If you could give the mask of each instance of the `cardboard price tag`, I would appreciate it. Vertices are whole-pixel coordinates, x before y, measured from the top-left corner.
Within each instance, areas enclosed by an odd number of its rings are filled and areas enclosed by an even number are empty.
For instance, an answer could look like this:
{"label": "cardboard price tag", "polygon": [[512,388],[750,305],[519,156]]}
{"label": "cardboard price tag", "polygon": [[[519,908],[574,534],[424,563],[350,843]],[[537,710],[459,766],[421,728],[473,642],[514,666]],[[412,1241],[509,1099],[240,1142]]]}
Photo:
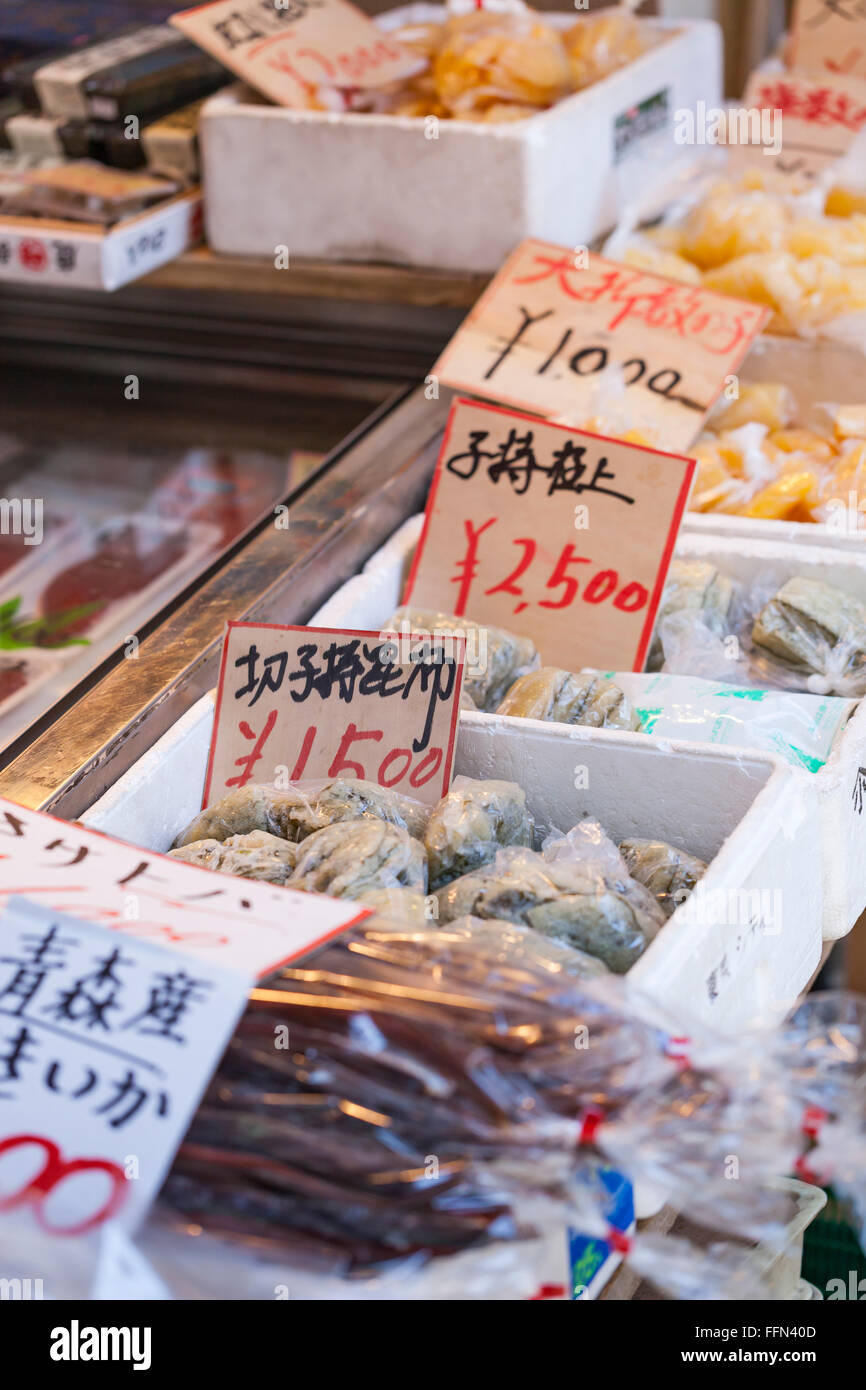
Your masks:
{"label": "cardboard price tag", "polygon": [[420,67],[417,58],[347,0],[290,0],[289,4],[264,3],[260,0],[218,0],[171,16],[171,23],[244,80],[277,103],[288,107],[309,108],[318,87],[345,88],[375,87],[398,81]]}
{"label": "cardboard price tag", "polygon": [[465,636],[384,637],[374,632],[230,622],[224,645],[203,806],[250,782],[275,783],[344,776],[366,779],[432,805],[449,787],[465,660]]}
{"label": "cardboard price tag", "polygon": [[736,143],[729,146],[730,159],[738,165],[757,165],[763,169],[812,179],[848,152],[854,139],[866,124],[866,82],[863,78],[756,71],[751,76],[743,96],[743,106],[748,113],[772,113],[772,122],[779,121],[781,148],[776,152],[768,145],[764,151],[758,143]]}
{"label": "cardboard price tag", "polygon": [[787,58],[790,68],[812,72],[828,72],[852,75],[866,75],[866,9],[861,0],[795,0],[791,37]]}
{"label": "cardboard price tag", "polygon": [[0,921],[0,1211],[16,1210],[53,1235],[81,1235],[112,1219],[129,1231],[139,1223],[156,1195],[246,1001],[251,979],[149,943],[126,938],[22,898],[11,899]]}
{"label": "cardboard price tag", "polygon": [[688,449],[700,430],[703,419],[769,316],[768,309],[690,285],[683,285],[591,254],[529,238],[510,255],[445,349],[432,371],[444,385],[561,420],[570,425],[588,427],[600,408],[600,376],[609,368],[619,368],[627,394],[626,407],[631,427],[668,450]]}
{"label": "cardboard price tag", "polygon": [[221,874],[131,845],[0,798],[0,910],[12,895],[26,895],[52,908],[112,929],[123,936],[164,945],[247,978],[260,978],[305,954],[369,914],[353,903],[295,891],[279,885]]}
{"label": "cardboard price tag", "polygon": [[682,515],[688,498],[696,461],[561,427],[495,406],[459,399],[452,407],[427,506],[424,528],[404,601],[509,629],[534,640],[544,663],[575,671],[587,666],[642,669]]}

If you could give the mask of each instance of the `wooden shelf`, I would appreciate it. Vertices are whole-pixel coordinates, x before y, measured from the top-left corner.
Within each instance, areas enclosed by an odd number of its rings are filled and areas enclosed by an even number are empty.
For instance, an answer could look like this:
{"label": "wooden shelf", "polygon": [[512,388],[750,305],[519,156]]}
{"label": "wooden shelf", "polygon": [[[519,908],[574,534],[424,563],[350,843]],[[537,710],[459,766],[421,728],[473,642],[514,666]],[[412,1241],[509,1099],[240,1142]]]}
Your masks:
{"label": "wooden shelf", "polygon": [[285,295],[296,298],[321,298],[430,307],[470,308],[490,278],[484,274],[373,264],[332,262],[296,259],[288,269],[277,269],[270,261],[251,258],[217,256],[207,248],[199,248],[186,253],[140,281],[140,285],[163,289],[201,290],[250,294]]}

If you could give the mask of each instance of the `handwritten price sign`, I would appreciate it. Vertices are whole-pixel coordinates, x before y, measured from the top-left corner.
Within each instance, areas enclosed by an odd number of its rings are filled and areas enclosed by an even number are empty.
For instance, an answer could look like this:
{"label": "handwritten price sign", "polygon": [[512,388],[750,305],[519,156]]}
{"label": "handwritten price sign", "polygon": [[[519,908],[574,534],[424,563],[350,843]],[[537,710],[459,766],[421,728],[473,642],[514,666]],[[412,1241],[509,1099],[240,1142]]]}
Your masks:
{"label": "handwritten price sign", "polygon": [[282,775],[287,781],[340,776],[367,780],[433,804],[449,789],[465,657],[465,636],[383,638],[372,632],[242,623],[230,623],[224,645],[204,802],[205,806],[252,781],[272,783]]}
{"label": "handwritten price sign", "polygon": [[0,798],[0,910],[13,895],[22,895],[130,938],[163,945],[246,978],[260,978],[304,954],[367,915],[354,904],[320,895],[299,893],[282,886],[219,874],[136,846]]}
{"label": "handwritten price sign", "polygon": [[769,315],[767,309],[693,286],[686,286],[583,252],[532,239],[522,242],[494,278],[439,359],[433,371],[445,385],[586,427],[599,410],[599,376],[609,367],[619,367],[627,391],[630,426],[670,449],[690,447],[729,373],[734,372]]}
{"label": "handwritten price sign", "polygon": [[826,75],[812,77],[799,73],[752,73],[743,96],[743,107],[750,112],[780,113],[781,149],[775,154],[768,148],[766,155],[758,143],[730,144],[729,154],[732,162],[769,168],[776,172],[813,179],[829,164],[846,154],[854,139],[866,124],[866,82],[863,78]]}
{"label": "handwritten price sign", "polygon": [[42,1229],[58,1236],[83,1234],[111,1218],[128,1228],[137,1225],[155,1196],[246,1001],[251,979],[144,942],[132,940],[21,898],[13,898],[0,921],[0,1210],[27,1212]]}
{"label": "handwritten price sign", "polygon": [[452,408],[427,507],[424,529],[404,601],[509,629],[536,641],[544,663],[574,670],[590,664],[605,669],[642,669],[695,464],[693,460],[583,433],[490,405],[459,399]]}
{"label": "handwritten price sign", "polygon": [[828,72],[852,75],[866,75],[866,8],[861,0],[796,0],[788,61],[791,68],[814,72]]}
{"label": "handwritten price sign", "polygon": [[288,107],[309,108],[319,87],[344,88],[375,87],[402,79],[418,67],[417,59],[346,0],[293,0],[282,6],[272,0],[219,0],[175,14],[171,20],[186,36],[275,102]]}

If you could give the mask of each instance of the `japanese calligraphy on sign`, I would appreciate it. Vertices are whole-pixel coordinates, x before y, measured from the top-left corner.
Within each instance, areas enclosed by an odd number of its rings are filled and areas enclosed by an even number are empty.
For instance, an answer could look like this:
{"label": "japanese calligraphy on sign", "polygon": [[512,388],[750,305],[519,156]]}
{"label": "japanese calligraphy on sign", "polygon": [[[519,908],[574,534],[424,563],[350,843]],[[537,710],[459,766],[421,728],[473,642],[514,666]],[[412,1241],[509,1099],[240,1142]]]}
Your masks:
{"label": "japanese calligraphy on sign", "polygon": [[289,107],[308,108],[317,87],[350,88],[374,87],[397,81],[420,67],[417,58],[347,0],[293,0],[277,5],[271,0],[219,0],[174,14],[170,22],[236,74],[277,103]]}
{"label": "japanese calligraphy on sign", "polygon": [[452,407],[427,506],[424,528],[404,601],[506,628],[534,639],[544,663],[577,671],[586,665],[641,670],[695,467],[693,460],[573,430],[487,404],[458,399]]}
{"label": "japanese calligraphy on sign", "polygon": [[245,1003],[250,979],[150,943],[125,937],[21,898],[12,898],[0,920],[0,1210],[28,1208],[40,1227],[55,1234],[81,1234],[110,1219],[130,1230],[142,1218],[157,1191]]}
{"label": "japanese calligraphy on sign", "polygon": [[787,57],[789,67],[803,71],[866,76],[866,0],[795,0],[791,42]]}
{"label": "japanese calligraphy on sign", "polygon": [[457,635],[383,639],[373,632],[243,623],[229,623],[224,645],[204,801],[207,806],[233,789],[254,781],[268,783],[340,776],[362,778],[434,804],[449,788],[465,658],[465,638]]}
{"label": "japanese calligraphy on sign", "polygon": [[356,905],[257,881],[213,874],[206,869],[148,851],[0,798],[0,910],[11,895],[23,894],[54,909],[115,930],[122,936],[155,942],[240,974],[244,978],[263,977],[366,916]]}
{"label": "japanese calligraphy on sign", "polygon": [[[766,109],[781,113],[781,150],[772,160],[772,170],[811,179],[847,152],[854,138],[866,124],[866,79],[825,75],[814,77],[799,73],[770,73],[757,71],[751,75],[743,97],[743,106],[749,110]],[[766,169],[767,163],[760,145],[732,144],[729,148],[730,159],[737,164],[757,164]]]}
{"label": "japanese calligraphy on sign", "polygon": [[511,254],[443,352],[432,371],[444,385],[586,427],[599,408],[599,376],[611,368],[618,369],[627,394],[630,426],[667,449],[688,449],[730,372],[734,372],[769,315],[765,308],[690,285],[683,285],[588,253],[529,238]]}

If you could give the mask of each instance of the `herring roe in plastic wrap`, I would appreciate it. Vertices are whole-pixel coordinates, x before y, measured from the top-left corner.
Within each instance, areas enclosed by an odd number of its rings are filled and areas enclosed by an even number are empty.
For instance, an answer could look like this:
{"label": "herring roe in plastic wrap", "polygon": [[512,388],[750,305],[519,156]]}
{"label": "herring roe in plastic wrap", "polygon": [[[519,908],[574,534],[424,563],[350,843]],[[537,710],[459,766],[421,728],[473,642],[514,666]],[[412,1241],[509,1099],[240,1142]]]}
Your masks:
{"label": "herring roe in plastic wrap", "polygon": [[281,788],[265,784],[252,784],[233,790],[201,811],[175,839],[173,848],[178,849],[204,839],[222,840],[260,830],[294,843],[331,824],[368,817],[401,827],[414,837],[423,835],[429,808],[414,799],[362,779],[339,777],[331,780],[317,779],[306,780]]}
{"label": "herring roe in plastic wrap", "polygon": [[518,677],[539,667],[540,658],[534,644],[530,639],[493,626],[479,624],[464,616],[451,615],[404,605],[396,611],[383,630],[383,636],[394,632],[415,635],[431,633],[467,637],[467,667],[464,677],[464,687],[479,710],[493,713],[508,689]]}
{"label": "herring roe in plastic wrap", "polygon": [[499,849],[508,845],[532,846],[534,822],[527,808],[525,793],[517,783],[487,778],[483,780],[459,776],[453,779],[450,789],[432,811],[424,840],[428,861],[430,890],[435,890],[451,880],[493,860]]}
{"label": "herring roe in plastic wrap", "polygon": [[[834,586],[796,575],[786,578],[771,569],[761,573],[751,585],[734,584],[709,564],[676,562],[672,566],[673,601],[662,600],[650,664],[673,674],[690,675],[742,686],[756,686],[857,699],[866,694],[866,605]],[[688,571],[703,571],[699,585],[683,585],[683,576]],[[725,603],[708,602],[706,595],[724,592]]]}
{"label": "herring roe in plastic wrap", "polygon": [[619,852],[596,822],[585,821],[563,836],[549,836],[541,853],[519,848],[501,849],[491,863],[452,881],[437,893],[440,921],[447,922],[466,915],[517,921],[601,960],[612,972],[623,973],[637,960],[666,920],[659,903],[645,887],[631,878]]}

